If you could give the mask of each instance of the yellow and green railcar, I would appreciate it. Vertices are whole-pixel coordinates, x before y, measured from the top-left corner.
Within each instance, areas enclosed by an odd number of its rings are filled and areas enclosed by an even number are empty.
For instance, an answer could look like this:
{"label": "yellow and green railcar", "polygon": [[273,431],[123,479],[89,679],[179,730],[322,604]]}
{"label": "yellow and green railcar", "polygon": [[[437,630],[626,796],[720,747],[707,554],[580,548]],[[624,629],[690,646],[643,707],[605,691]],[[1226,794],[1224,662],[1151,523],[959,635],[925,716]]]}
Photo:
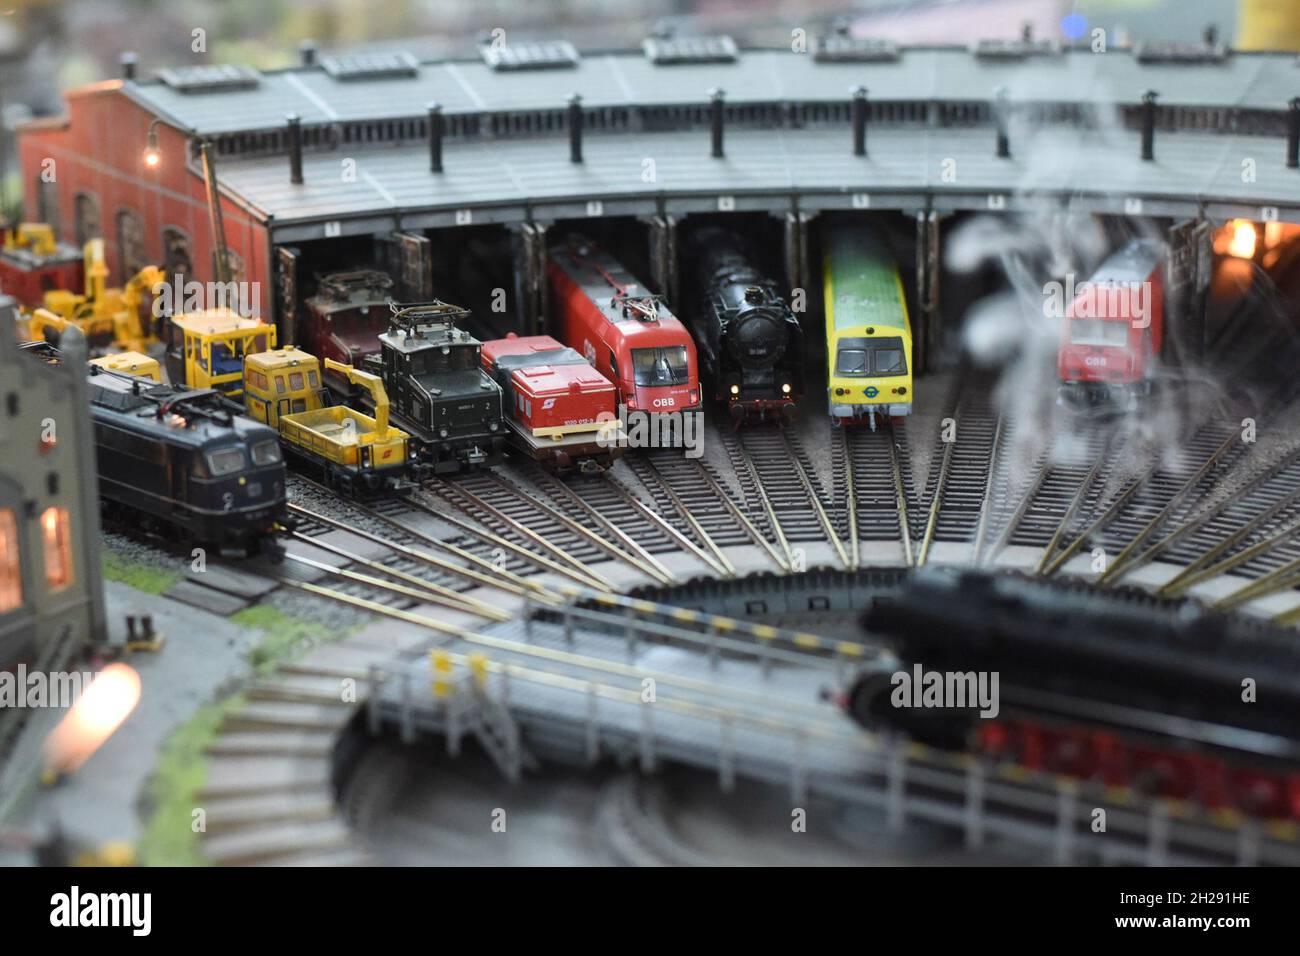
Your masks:
{"label": "yellow and green railcar", "polygon": [[823,275],[828,354],[828,391],[830,412],[835,424],[874,423],[878,417],[897,417],[909,414],[912,408],[912,331],[898,266],[883,238],[868,226],[844,220],[833,224],[826,231]]}

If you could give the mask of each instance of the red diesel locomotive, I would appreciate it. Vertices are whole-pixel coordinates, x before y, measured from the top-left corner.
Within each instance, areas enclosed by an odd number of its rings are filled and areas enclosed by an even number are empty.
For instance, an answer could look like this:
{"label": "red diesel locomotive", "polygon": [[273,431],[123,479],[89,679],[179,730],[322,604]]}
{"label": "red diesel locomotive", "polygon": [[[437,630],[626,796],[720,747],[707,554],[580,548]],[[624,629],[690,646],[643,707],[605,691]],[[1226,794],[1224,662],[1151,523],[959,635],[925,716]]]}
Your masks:
{"label": "red diesel locomotive", "polygon": [[606,467],[623,453],[615,387],[577,352],[548,336],[519,337],[512,332],[508,337],[483,343],[481,352],[483,368],[501,385],[510,411],[507,418],[513,443],[534,459],[560,472],[575,467],[587,472]]}
{"label": "red diesel locomotive", "polygon": [[1150,392],[1163,342],[1165,248],[1158,242],[1135,239],[1108,257],[1090,278],[1075,291],[1061,323],[1058,365],[1062,399],[1073,405],[1135,404],[1138,398]]}
{"label": "red diesel locomotive", "polygon": [[547,269],[555,311],[555,326],[565,344],[581,352],[596,370],[615,384],[620,401],[631,411],[660,413],[696,410],[701,405],[696,347],[688,331],[657,296],[651,295],[625,267],[590,241],[576,237],[551,249]]}

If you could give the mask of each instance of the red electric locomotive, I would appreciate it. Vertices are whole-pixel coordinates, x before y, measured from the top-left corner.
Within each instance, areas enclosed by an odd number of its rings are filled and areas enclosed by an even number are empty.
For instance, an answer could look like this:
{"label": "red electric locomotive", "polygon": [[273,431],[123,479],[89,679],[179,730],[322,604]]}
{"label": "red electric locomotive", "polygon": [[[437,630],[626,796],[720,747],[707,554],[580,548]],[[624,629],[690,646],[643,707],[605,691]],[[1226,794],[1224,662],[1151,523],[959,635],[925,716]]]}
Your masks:
{"label": "red electric locomotive", "polygon": [[5,233],[0,251],[0,290],[15,297],[23,307],[34,308],[43,306],[45,292],[55,290],[79,291],[84,283],[84,267],[82,252],[69,245],[56,241],[53,231],[47,224],[23,223]]}
{"label": "red electric locomotive", "polygon": [[501,386],[510,412],[507,418],[514,444],[533,458],[560,472],[576,467],[588,472],[606,467],[622,454],[621,426],[617,416],[615,387],[577,352],[548,336],[520,337],[512,333],[506,338],[482,343],[482,365]]}
{"label": "red electric locomotive", "polygon": [[[298,343],[304,350],[322,360],[328,359],[361,368],[367,357],[381,353],[379,335],[388,331],[391,311],[388,305],[394,284],[387,274],[372,269],[327,274],[319,279],[316,295],[305,300],[302,320],[297,331]],[[324,378],[327,385],[344,394],[350,391],[349,383],[336,373],[326,372]]]}
{"label": "red electric locomotive", "polygon": [[695,410],[701,405],[696,349],[688,331],[657,296],[649,294],[633,275],[610,255],[586,239],[576,237],[551,249],[547,269],[555,309],[556,327],[565,344],[580,351],[597,371],[614,383],[621,402],[632,412],[677,412]]}
{"label": "red electric locomotive", "polygon": [[1058,365],[1062,399],[1072,405],[1091,406],[1109,404],[1130,406],[1150,392],[1163,342],[1165,249],[1159,242],[1135,239],[1106,259],[1093,276],[1072,293],[1061,326]]}

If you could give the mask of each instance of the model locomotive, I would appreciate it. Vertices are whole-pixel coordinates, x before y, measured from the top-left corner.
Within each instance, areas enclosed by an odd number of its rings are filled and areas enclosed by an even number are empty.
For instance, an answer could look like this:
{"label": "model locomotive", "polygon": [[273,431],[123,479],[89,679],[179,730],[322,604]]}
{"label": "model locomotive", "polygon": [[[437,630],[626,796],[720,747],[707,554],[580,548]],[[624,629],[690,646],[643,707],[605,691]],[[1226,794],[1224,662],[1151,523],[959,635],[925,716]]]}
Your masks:
{"label": "model locomotive", "polygon": [[[877,602],[862,620],[869,633],[888,637],[897,652],[859,674],[843,699],[850,714],[866,727],[899,729],[922,742],[945,749],[972,749],[994,760],[1196,802],[1211,809],[1230,808],[1266,817],[1300,819],[1300,649],[1289,632],[1231,624],[1226,618],[1146,603],[1117,603],[1113,597],[1031,580],[971,571],[917,574],[894,602]],[[996,716],[983,720],[978,711],[947,698],[917,709],[896,697],[904,673],[999,676]]]}
{"label": "model locomotive", "polygon": [[1165,251],[1162,244],[1148,240],[1133,240],[1109,256],[1089,279],[1081,285],[1067,308],[1061,326],[1058,368],[1062,401],[1070,405],[1131,407],[1151,390],[1163,344]]}
{"label": "model locomotive", "polygon": [[482,344],[482,364],[502,387],[509,411],[507,419],[513,443],[527,455],[557,472],[577,468],[584,471],[601,470],[622,454],[621,429],[616,406],[616,390],[609,381],[593,369],[581,355],[548,336],[521,337],[514,335]]}
{"label": "model locomotive", "polygon": [[[329,360],[360,368],[366,358],[380,351],[379,335],[387,331],[391,312],[388,304],[393,287],[392,279],[385,273],[368,269],[329,273],[319,278],[316,294],[304,300],[297,344],[305,351],[323,361]],[[349,383],[342,376],[325,371],[325,383],[341,392],[349,392]]]}
{"label": "model locomotive", "polygon": [[593,367],[615,385],[620,401],[631,411],[663,413],[692,411],[700,406],[696,348],[688,332],[658,296],[651,295],[639,281],[612,256],[585,238],[575,236],[552,248],[547,267],[558,333],[563,342],[581,353]]}
{"label": "model locomotive", "polygon": [[834,424],[868,421],[874,428],[877,417],[897,417],[909,414],[912,408],[912,332],[898,266],[882,238],[862,223],[842,221],[830,224],[825,236],[824,295],[829,365],[828,386],[830,410]]}
{"label": "model locomotive", "polygon": [[694,234],[690,248],[695,265],[695,294],[690,313],[705,375],[717,400],[726,402],[735,420],[773,416],[791,417],[795,403],[803,394],[804,335],[797,319],[777,290],[777,285],[758,270],[739,237],[723,228],[707,227]]}
{"label": "model locomotive", "polygon": [[[278,556],[273,534],[285,520],[286,470],[275,431],[239,415],[240,408],[216,392],[162,384],[148,377],[117,371],[111,361],[87,365],[100,494],[107,510],[133,525],[231,553],[253,554],[262,551]],[[40,351],[48,361],[58,361],[57,351],[44,343],[30,343],[22,347]]]}
{"label": "model locomotive", "polygon": [[[474,467],[495,465],[501,461],[506,430],[502,389],[481,366],[481,343],[455,323],[468,317],[468,310],[436,300],[403,306],[393,304],[389,330],[379,336],[381,353],[367,357],[364,370],[377,375],[391,402],[391,422],[407,434],[418,460],[438,474]],[[372,414],[376,413],[375,391],[352,396],[352,402]]]}

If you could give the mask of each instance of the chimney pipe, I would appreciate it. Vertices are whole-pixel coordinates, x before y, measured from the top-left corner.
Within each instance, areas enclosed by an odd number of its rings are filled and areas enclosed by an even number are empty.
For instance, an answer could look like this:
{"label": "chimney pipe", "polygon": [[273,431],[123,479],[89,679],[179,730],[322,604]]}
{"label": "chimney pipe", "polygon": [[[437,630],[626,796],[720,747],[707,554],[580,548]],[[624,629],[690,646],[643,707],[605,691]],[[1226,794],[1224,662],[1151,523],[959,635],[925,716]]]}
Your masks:
{"label": "chimney pipe", "polygon": [[581,109],[581,96],[575,92],[568,100],[568,121],[570,148],[570,159],[572,163],[583,163],[582,145],[583,125],[583,115]]}
{"label": "chimney pipe", "polygon": [[854,156],[866,156],[867,95],[867,89],[862,86],[855,86],[852,90],[852,108],[853,152]]}
{"label": "chimney pipe", "polygon": [[290,163],[291,183],[300,185],[304,182],[302,164],[301,120],[297,114],[291,113],[286,116],[287,126],[287,141]]}
{"label": "chimney pipe", "polygon": [[1292,168],[1300,167],[1300,96],[1289,100],[1288,128],[1287,137],[1287,167]]}
{"label": "chimney pipe", "polygon": [[709,91],[710,101],[711,137],[711,156],[716,159],[724,157],[723,138],[723,115],[725,92],[720,88],[713,88]]}
{"label": "chimney pipe", "polygon": [[134,81],[137,77],[138,58],[136,53],[132,51],[127,51],[120,54],[119,61],[122,72],[122,78],[129,81]]}
{"label": "chimney pipe", "polygon": [[432,102],[427,105],[430,164],[431,173],[443,173],[442,147],[443,143],[444,126],[441,103]]}
{"label": "chimney pipe", "polygon": [[996,92],[995,115],[997,127],[997,134],[996,157],[1003,159],[1010,158],[1009,137],[1008,129],[1009,111],[1008,93],[1005,87],[1000,87]]}
{"label": "chimney pipe", "polygon": [[1154,161],[1154,140],[1156,109],[1156,102],[1158,95],[1155,91],[1148,90],[1142,97],[1143,110],[1142,115],[1142,161]]}
{"label": "chimney pipe", "polygon": [[299,44],[300,62],[302,67],[312,67],[316,65],[317,59],[317,47],[314,41],[310,39],[305,39]]}

